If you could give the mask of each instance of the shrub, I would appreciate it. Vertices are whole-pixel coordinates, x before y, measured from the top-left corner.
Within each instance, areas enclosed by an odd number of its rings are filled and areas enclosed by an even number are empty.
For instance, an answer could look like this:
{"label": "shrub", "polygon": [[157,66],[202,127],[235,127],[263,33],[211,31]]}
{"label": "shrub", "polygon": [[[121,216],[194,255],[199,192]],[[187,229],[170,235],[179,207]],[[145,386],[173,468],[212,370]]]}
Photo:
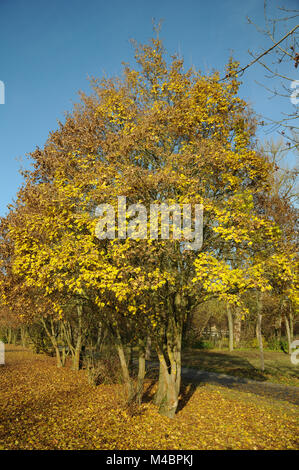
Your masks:
{"label": "shrub", "polygon": [[[256,337],[254,338],[250,341],[250,346],[251,348],[255,348],[255,349],[259,348],[259,346],[257,338]],[[263,347],[265,349],[269,348],[268,347],[268,344],[264,337],[262,337]]]}
{"label": "shrub", "polygon": [[225,337],[223,337],[217,341],[216,346],[217,348],[222,349],[228,349],[229,345],[229,339]]}
{"label": "shrub", "polygon": [[212,349],[214,348],[214,344],[210,341],[204,340],[200,340],[194,343],[193,343],[192,347],[196,349]]}
{"label": "shrub", "polygon": [[287,339],[283,338],[280,341],[280,348],[283,352],[288,353],[288,343]]}
{"label": "shrub", "polygon": [[4,343],[5,345],[7,342],[7,338],[5,334],[0,334],[0,341]]}
{"label": "shrub", "polygon": [[286,353],[288,353],[288,344],[286,338],[283,338],[279,339],[275,337],[271,337],[268,341],[267,345],[267,349],[274,351],[282,351]]}
{"label": "shrub", "polygon": [[100,353],[94,352],[86,355],[84,361],[84,365],[87,370],[88,378],[90,383],[94,385],[98,385],[102,383],[106,384],[121,383],[122,377],[119,361],[117,354],[109,348],[109,349],[105,351]]}

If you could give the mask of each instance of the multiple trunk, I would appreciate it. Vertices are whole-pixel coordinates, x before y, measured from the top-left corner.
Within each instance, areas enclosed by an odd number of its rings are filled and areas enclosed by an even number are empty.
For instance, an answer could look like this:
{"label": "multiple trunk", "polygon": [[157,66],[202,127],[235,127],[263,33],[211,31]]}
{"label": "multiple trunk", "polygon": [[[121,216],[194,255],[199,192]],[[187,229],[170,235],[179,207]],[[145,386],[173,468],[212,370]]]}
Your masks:
{"label": "multiple trunk", "polygon": [[55,329],[54,323],[52,319],[50,321],[50,329],[43,318],[42,320],[41,318],[41,322],[52,344],[56,357],[56,363],[57,367],[62,367],[63,365],[61,354],[59,349],[58,340],[58,334],[56,330]]}
{"label": "multiple trunk", "polygon": [[157,341],[156,348],[160,366],[159,373],[159,378],[158,389],[155,398],[155,402],[159,407],[159,413],[173,419],[177,409],[181,382],[181,352],[183,321],[183,303],[180,295],[176,294],[173,305],[169,301],[168,306],[169,313],[165,330],[161,332],[161,336]]}
{"label": "multiple trunk", "polygon": [[145,373],[145,365],[146,347],[145,342],[141,339],[139,340],[138,349],[138,372],[136,388],[135,388],[133,379],[130,374],[130,370],[132,365],[132,348],[130,348],[128,359],[126,357],[124,346],[122,342],[121,336],[118,328],[116,325],[115,332],[115,337],[114,335],[116,349],[119,357],[123,380],[126,387],[127,397],[128,403],[135,401],[139,404],[141,404],[143,393]]}
{"label": "multiple trunk", "polygon": [[[72,369],[78,371],[82,364],[83,337],[82,321],[83,307],[81,303],[76,305],[77,315],[77,320],[76,327],[74,332],[69,322],[65,322],[62,324],[63,342],[67,344],[68,350],[71,354],[72,360]],[[64,359],[64,363],[66,356],[66,347],[62,347],[62,352]]]}
{"label": "multiple trunk", "polygon": [[10,327],[8,327],[6,331],[6,337],[7,343],[16,345],[17,340],[17,333],[14,328]]}
{"label": "multiple trunk", "polygon": [[155,398],[155,402],[159,407],[159,413],[173,419],[177,409],[181,382],[181,356],[180,351],[171,354],[170,364],[167,363],[164,353],[159,350],[158,355],[160,367],[158,389]]}
{"label": "multiple trunk", "polygon": [[77,322],[75,336],[69,322],[61,322],[56,325],[52,319],[48,322],[44,319],[40,320],[48,337],[49,338],[55,353],[57,367],[62,367],[65,365],[67,353],[70,352],[72,357],[72,370],[79,370],[82,364],[83,337],[82,324],[82,320],[83,308],[82,304],[77,304],[76,308],[77,310]]}
{"label": "multiple trunk", "polygon": [[[182,318],[180,297],[176,294],[173,305],[168,304],[170,314],[167,318],[167,325],[159,331],[159,337],[155,337],[155,346],[159,361],[160,366],[158,388],[155,397],[155,402],[159,407],[159,413],[173,419],[178,405],[181,382],[181,355],[182,329],[183,323]],[[148,338],[140,339],[138,345],[138,371],[136,387],[130,373],[129,361],[126,356],[124,347],[118,327],[114,325],[114,337],[116,349],[118,353],[123,378],[126,388],[128,401],[135,401],[140,404],[142,399],[144,384],[146,358],[149,358],[149,351],[150,341]]]}
{"label": "multiple trunk", "polygon": [[[170,314],[167,319],[167,325],[160,335],[155,344],[159,362],[159,376],[158,387],[155,397],[155,402],[159,407],[159,413],[173,419],[177,409],[181,382],[181,354],[182,328],[183,324],[181,310],[181,300],[177,294],[173,308],[169,304]],[[146,340],[140,339],[138,346],[138,372],[136,388],[130,374],[130,358],[127,359],[124,348],[118,328],[116,328],[115,343],[119,358],[123,379],[126,386],[128,401],[136,400],[140,404],[142,400],[145,374],[145,364],[150,355],[151,340],[149,336]],[[79,370],[80,366],[83,343],[82,326],[82,305],[78,304],[77,309],[78,327],[76,333],[76,340],[74,345],[71,336],[70,331],[64,324],[64,335],[72,355],[74,370]],[[57,366],[62,367],[65,361],[66,351],[59,350],[58,335],[52,320],[48,324],[43,320],[41,321],[50,340],[56,355]],[[241,322],[241,316],[237,315],[234,323],[231,309],[228,303],[227,312],[229,335],[229,349],[233,352],[235,336],[236,345],[240,342]],[[257,293],[257,312],[256,335],[260,352],[261,370],[264,371],[264,356],[262,334],[262,298],[261,293]],[[289,347],[289,353],[292,340],[293,326],[292,316],[283,315]],[[22,327],[21,332],[22,345],[25,345],[25,331]],[[9,341],[13,340],[13,333],[8,331]]]}

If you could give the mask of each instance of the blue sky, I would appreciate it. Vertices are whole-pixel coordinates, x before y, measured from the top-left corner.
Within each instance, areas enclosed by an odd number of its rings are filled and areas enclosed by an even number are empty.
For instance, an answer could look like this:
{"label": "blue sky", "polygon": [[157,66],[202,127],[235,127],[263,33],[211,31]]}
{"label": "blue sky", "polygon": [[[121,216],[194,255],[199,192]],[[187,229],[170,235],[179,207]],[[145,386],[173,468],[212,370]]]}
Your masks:
{"label": "blue sky", "polygon": [[[133,57],[130,37],[145,43],[152,35],[152,19],[164,19],[161,36],[168,51],[172,53],[177,51],[185,58],[186,66],[193,65],[204,72],[209,72],[214,69],[222,70],[231,54],[244,65],[250,61],[248,49],[253,51],[271,45],[246,20],[247,15],[259,25],[264,25],[263,0],[249,0],[245,3],[238,0],[149,0],[41,0],[0,0],[0,80],[5,83],[5,104],[0,106],[0,216],[5,214],[7,205],[12,201],[23,179],[18,172],[21,166],[28,167],[25,154],[44,144],[49,132],[57,127],[57,120],[63,120],[64,111],[70,110],[77,97],[77,90],[89,91],[87,76],[117,75],[121,73],[121,61],[131,62]],[[242,79],[241,95],[250,102],[256,111],[273,118],[279,118],[281,111],[290,112],[293,108],[288,99],[269,99],[267,92],[255,82],[265,82],[264,70],[255,64]],[[284,0],[283,5],[291,9],[296,8],[297,0]],[[270,16],[282,2],[271,0],[269,11]],[[299,71],[292,68],[293,79],[299,79]]]}

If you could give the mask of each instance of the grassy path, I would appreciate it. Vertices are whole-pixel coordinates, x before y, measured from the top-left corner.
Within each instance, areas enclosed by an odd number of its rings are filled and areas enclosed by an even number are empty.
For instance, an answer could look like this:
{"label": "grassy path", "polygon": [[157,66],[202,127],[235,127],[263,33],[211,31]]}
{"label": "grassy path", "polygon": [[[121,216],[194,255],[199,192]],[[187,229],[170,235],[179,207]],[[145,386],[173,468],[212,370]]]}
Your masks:
{"label": "grassy path", "polygon": [[260,371],[260,358],[258,350],[235,350],[231,352],[224,350],[210,350],[188,349],[183,351],[183,366],[224,374],[260,382],[270,382],[299,387],[299,366],[292,364],[289,355],[282,352],[274,351],[264,351],[265,363],[265,372]]}

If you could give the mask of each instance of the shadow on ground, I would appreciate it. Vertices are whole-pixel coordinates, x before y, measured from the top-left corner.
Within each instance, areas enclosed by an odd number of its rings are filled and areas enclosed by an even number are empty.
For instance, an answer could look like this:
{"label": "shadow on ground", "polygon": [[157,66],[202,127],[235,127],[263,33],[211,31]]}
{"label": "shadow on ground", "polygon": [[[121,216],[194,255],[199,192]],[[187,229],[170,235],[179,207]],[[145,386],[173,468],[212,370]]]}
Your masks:
{"label": "shadow on ground", "polygon": [[[267,382],[263,374],[257,370],[244,358],[239,358],[234,362],[239,364],[242,369],[245,367],[253,369],[250,378],[241,377],[198,369],[182,367],[182,375],[181,398],[178,410],[183,409],[190,399],[198,386],[208,383],[213,384],[220,385],[227,388],[249,393],[269,398],[273,400],[280,400],[288,402],[295,405],[299,405],[299,388]],[[146,390],[144,399],[148,402],[151,397],[153,388],[158,377],[159,364],[155,362],[147,363],[147,378],[152,380],[149,390]],[[252,377],[259,378],[259,381],[251,379]],[[225,355],[220,353],[221,361]],[[204,369],[204,362],[201,367]]]}
{"label": "shadow on ground", "polygon": [[227,354],[225,352],[203,351],[198,350],[194,351],[190,350],[183,351],[183,362],[187,367],[196,368],[207,371],[218,373],[223,373],[229,375],[234,375],[248,379],[259,381],[265,381],[268,379],[263,372],[258,369],[245,357],[239,355]]}

